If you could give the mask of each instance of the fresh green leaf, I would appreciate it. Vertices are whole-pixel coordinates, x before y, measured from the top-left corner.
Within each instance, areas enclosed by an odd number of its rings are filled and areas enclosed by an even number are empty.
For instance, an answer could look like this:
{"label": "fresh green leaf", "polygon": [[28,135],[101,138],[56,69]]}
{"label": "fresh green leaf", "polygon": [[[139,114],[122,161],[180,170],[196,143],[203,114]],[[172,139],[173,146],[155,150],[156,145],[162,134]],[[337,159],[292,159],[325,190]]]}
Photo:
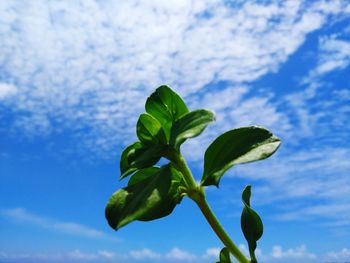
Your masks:
{"label": "fresh green leaf", "polygon": [[257,246],[257,242],[261,237],[263,233],[263,224],[261,219],[259,216],[250,206],[251,187],[249,184],[244,190],[242,194],[242,199],[244,206],[241,216],[241,228],[244,235],[248,243],[249,251],[251,258],[251,263],[256,263],[257,261],[255,255],[255,250]]}
{"label": "fresh green leaf", "polygon": [[157,173],[160,169],[159,167],[147,167],[149,168],[144,168],[139,170],[133,174],[130,178],[128,182],[128,186],[130,186],[139,182],[152,176]]}
{"label": "fresh green leaf", "polygon": [[232,263],[230,256],[230,253],[227,247],[224,247],[220,252],[219,258],[221,260],[216,262],[217,263]]}
{"label": "fresh green leaf", "polygon": [[123,152],[121,156],[120,164],[120,168],[121,174],[120,179],[122,179],[133,173],[139,169],[150,167],[154,165],[159,161],[162,156],[163,151],[164,153],[165,146],[161,145],[149,145],[145,146],[140,142],[135,142],[126,148]]}
{"label": "fresh green leaf", "polygon": [[186,139],[194,137],[200,135],[209,123],[215,120],[214,114],[208,110],[200,109],[201,110],[196,110],[188,113],[184,115],[174,123],[171,130],[170,145],[174,146],[175,150],[179,150],[180,146]]}
{"label": "fresh green leaf", "polygon": [[149,114],[144,113],[140,115],[140,116],[137,123],[137,135],[140,141],[145,144],[166,144],[167,140],[163,129],[159,121]]}
{"label": "fresh green leaf", "polygon": [[152,173],[142,180],[138,180],[139,178],[128,186],[117,191],[113,194],[108,203],[105,212],[106,218],[110,226],[116,230],[129,223],[136,220],[143,221],[148,221],[160,218],[169,215],[181,200],[181,196],[179,190],[179,186],[182,175],[170,165],[166,165],[159,169],[149,169],[148,171]]}
{"label": "fresh green leaf", "polygon": [[132,167],[131,164],[132,155],[134,155],[136,149],[140,149],[142,146],[143,145],[139,142],[136,142],[126,147],[123,151],[121,155],[120,162],[120,170],[121,174],[120,179],[121,179],[127,176],[131,173],[137,170],[137,168],[136,167]]}
{"label": "fresh green leaf", "polygon": [[166,135],[167,140],[171,139],[170,138],[170,134],[171,128],[174,122],[180,118],[180,117],[188,112],[188,109],[186,105],[179,95],[177,94],[167,86],[163,85],[156,89],[156,91],[150,95],[146,102],[145,108],[147,113],[148,113],[158,120],[161,124],[163,128]]}
{"label": "fresh green leaf", "polygon": [[280,139],[272,134],[271,132],[264,128],[256,126],[251,126],[231,130],[219,136],[208,148],[205,153],[204,162],[204,173],[200,184],[204,186],[210,185],[214,185],[218,186],[220,180],[224,173],[231,167],[236,164],[246,163],[264,159],[272,155],[278,148],[280,144]]}

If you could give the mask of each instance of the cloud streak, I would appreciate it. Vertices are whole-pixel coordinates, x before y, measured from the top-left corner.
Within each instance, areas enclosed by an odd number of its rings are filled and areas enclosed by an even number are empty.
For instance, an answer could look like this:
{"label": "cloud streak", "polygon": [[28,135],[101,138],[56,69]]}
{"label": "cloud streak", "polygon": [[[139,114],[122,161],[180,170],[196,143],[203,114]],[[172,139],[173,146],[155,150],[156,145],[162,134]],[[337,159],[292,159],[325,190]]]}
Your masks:
{"label": "cloud streak", "polygon": [[330,36],[321,38],[319,42],[320,48],[320,52],[317,65],[315,69],[310,72],[308,77],[304,81],[305,83],[314,81],[318,79],[322,76],[333,71],[338,70],[342,70],[349,66],[350,60],[350,41],[345,40],[339,37],[339,33]]}
{"label": "cloud streak", "polygon": [[30,212],[23,208],[13,208],[11,209],[4,209],[0,211],[0,215],[10,220],[15,223],[24,224],[28,224],[51,230],[70,235],[82,237],[86,238],[99,239],[113,239],[107,235],[103,232],[84,225],[78,223],[61,221],[37,215]]}

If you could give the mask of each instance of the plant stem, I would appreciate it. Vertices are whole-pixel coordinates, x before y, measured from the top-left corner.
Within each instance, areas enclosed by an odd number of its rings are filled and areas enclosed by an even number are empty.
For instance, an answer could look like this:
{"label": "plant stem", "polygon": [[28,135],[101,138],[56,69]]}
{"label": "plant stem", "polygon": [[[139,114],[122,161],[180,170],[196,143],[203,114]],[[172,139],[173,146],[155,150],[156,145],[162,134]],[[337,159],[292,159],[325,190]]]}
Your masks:
{"label": "plant stem", "polygon": [[182,173],[185,181],[188,187],[188,195],[198,206],[211,227],[216,234],[222,242],[228,249],[235,258],[241,263],[250,263],[250,260],[246,258],[230,238],[226,232],[221,225],[209,206],[206,200],[204,191],[203,187],[198,186],[195,181],[191,172],[187,165],[185,160],[181,154],[177,154],[173,160],[175,165]]}
{"label": "plant stem", "polygon": [[185,160],[181,154],[172,152],[168,152],[167,154],[167,158],[171,161],[178,170],[181,171],[184,177],[185,182],[188,188],[187,190],[194,191],[196,191],[198,188],[197,184],[194,179],[190,170],[187,165],[187,164]]}
{"label": "plant stem", "polygon": [[223,243],[228,249],[235,258],[241,263],[249,263],[250,261],[241,252],[230,238],[226,232],[223,228],[218,220],[212,211],[207,202],[204,195],[200,195],[203,197],[197,199],[195,201],[205,217],[212,228],[216,234]]}

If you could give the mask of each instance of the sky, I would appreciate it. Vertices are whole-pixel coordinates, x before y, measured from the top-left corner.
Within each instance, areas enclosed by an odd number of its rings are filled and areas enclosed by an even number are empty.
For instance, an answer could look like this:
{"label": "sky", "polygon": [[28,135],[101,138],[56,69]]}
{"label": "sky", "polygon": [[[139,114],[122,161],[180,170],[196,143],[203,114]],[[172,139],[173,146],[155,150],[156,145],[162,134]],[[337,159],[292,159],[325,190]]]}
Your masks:
{"label": "sky", "polygon": [[247,246],[240,228],[241,192],[248,183],[252,185],[252,205],[264,221],[264,235],[258,243],[257,258],[266,263],[290,262],[350,262],[350,125],[350,0],[234,1],[136,1],[43,1],[1,0],[0,5],[0,262],[26,263],[33,262],[194,262],[215,262],[222,246],[193,202],[186,197],[170,216],[150,222],[135,222],[117,231],[110,229],[104,217],[105,205],[113,192],[125,186],[126,181],[119,181],[119,160],[122,149],[136,140],[135,124],[144,107],[145,100],[159,85],[167,84],[183,97],[190,109],[206,108],[215,112],[217,121],[206,128],[201,136],[187,141],[183,147],[183,153],[198,182],[203,170],[203,155],[210,142],[223,132],[240,126],[259,125],[266,127],[283,140],[280,150],[267,160],[233,167],[222,178],[219,189],[212,186],[206,188],[208,200],[217,216],[236,244],[247,254]]}

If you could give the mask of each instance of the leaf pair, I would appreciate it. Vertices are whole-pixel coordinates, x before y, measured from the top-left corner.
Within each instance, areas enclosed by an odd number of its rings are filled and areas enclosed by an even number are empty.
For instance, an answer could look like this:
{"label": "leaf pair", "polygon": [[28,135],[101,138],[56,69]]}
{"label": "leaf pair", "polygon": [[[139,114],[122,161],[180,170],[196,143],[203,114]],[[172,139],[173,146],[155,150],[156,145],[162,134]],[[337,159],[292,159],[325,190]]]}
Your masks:
{"label": "leaf pair", "polygon": [[173,123],[185,114],[189,112],[188,108],[180,96],[173,91],[167,86],[163,85],[156,89],[150,96],[147,100],[145,106],[146,112],[151,115],[157,120],[158,120],[160,124],[164,131],[167,141],[169,141],[170,137],[171,130]]}
{"label": "leaf pair", "polygon": [[[145,107],[146,111],[149,115],[141,115],[139,120],[143,124],[148,123],[138,130],[148,132],[138,132],[139,139],[142,140],[152,141],[153,136],[153,141],[157,141],[165,144],[169,144],[169,146],[179,151],[181,145],[186,139],[198,136],[206,127],[210,122],[214,121],[215,118],[213,113],[207,110],[197,110],[190,112],[181,97],[179,96],[167,86],[161,86],[147,99]],[[145,134],[149,136],[143,136]]]}

